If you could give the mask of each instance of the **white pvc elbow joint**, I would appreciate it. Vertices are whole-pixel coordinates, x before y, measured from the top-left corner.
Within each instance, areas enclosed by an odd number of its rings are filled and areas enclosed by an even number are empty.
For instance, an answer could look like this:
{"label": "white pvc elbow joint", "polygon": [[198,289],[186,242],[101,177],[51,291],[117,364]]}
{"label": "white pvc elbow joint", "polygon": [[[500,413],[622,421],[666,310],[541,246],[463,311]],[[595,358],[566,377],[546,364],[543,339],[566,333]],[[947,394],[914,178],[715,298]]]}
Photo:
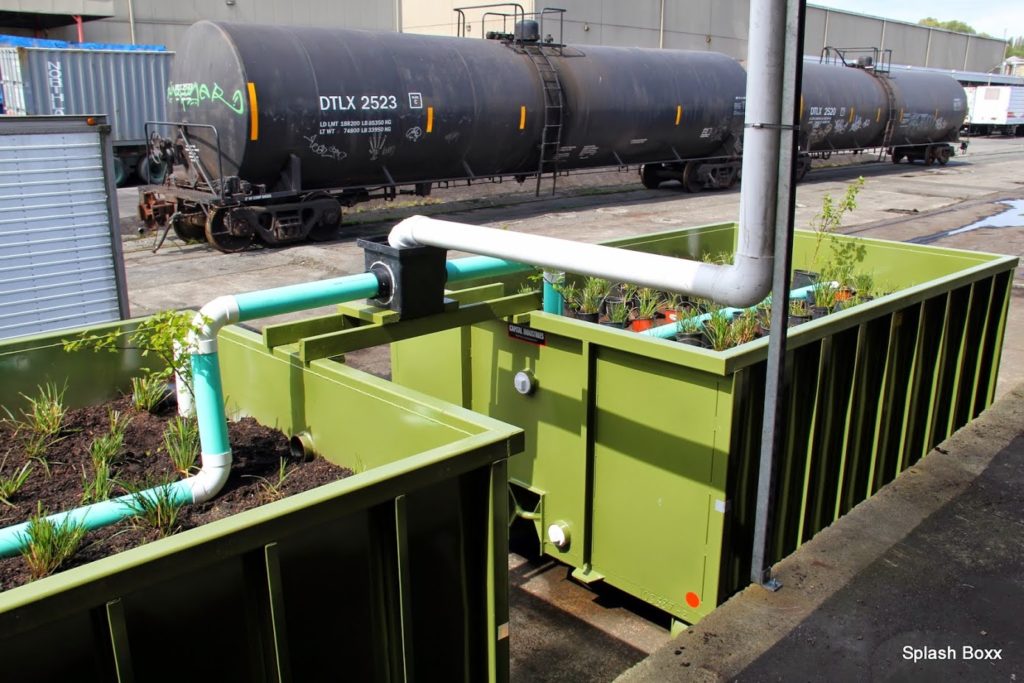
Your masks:
{"label": "white pvc elbow joint", "polygon": [[724,301],[737,308],[744,308],[756,305],[770,292],[773,274],[774,260],[771,256],[757,258],[737,254],[733,265],[723,267],[715,284],[716,300]]}
{"label": "white pvc elbow joint", "polygon": [[239,307],[234,296],[227,295],[216,298],[203,306],[194,318],[193,325],[197,328],[198,332],[191,334],[189,340],[193,353],[204,355],[215,353],[217,349],[216,337],[219,330],[225,325],[238,321],[240,317]]}
{"label": "white pvc elbow joint", "polygon": [[183,481],[190,487],[193,503],[203,503],[215,497],[228,480],[233,455],[230,451],[219,454],[202,454],[202,467],[199,473]]}

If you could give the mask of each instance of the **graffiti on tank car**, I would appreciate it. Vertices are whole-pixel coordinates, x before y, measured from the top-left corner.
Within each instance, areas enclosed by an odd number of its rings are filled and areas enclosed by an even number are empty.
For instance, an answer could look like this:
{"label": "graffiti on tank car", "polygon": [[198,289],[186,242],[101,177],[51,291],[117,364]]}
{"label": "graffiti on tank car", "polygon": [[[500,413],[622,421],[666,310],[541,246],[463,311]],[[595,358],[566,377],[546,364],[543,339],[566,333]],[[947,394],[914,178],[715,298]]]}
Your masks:
{"label": "graffiti on tank car", "polygon": [[347,157],[347,153],[339,149],[333,145],[328,145],[318,142],[318,135],[304,136],[304,138],[309,144],[309,148],[312,153],[318,156],[334,161],[342,161]]}
{"label": "graffiti on tank car", "polygon": [[374,132],[371,136],[369,144],[370,159],[376,161],[382,154],[386,140],[386,136],[380,132]]}
{"label": "graffiti on tank car", "polygon": [[211,83],[189,82],[191,83],[171,83],[167,89],[167,100],[172,103],[176,103],[186,110],[192,107],[198,107],[205,101],[221,103],[237,115],[243,115],[245,111],[245,99],[241,89],[235,89],[229,100],[225,95],[225,91],[217,82]]}

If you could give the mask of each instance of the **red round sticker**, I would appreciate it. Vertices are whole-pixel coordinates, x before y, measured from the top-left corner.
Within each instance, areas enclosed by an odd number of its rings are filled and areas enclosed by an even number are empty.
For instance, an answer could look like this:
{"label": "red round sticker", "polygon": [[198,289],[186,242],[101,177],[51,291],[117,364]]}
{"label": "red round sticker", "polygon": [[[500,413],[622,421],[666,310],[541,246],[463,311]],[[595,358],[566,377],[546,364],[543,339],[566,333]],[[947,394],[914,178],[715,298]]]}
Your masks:
{"label": "red round sticker", "polygon": [[685,597],[686,603],[692,608],[696,608],[700,606],[701,602],[700,598],[696,593],[692,592],[688,592]]}

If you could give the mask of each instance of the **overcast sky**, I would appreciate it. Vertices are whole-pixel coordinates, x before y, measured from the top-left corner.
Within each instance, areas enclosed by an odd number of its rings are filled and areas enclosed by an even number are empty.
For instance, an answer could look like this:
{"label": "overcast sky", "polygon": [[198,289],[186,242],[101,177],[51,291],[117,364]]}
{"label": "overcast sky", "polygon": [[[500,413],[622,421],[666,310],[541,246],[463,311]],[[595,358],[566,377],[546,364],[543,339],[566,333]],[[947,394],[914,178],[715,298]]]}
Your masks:
{"label": "overcast sky", "polygon": [[979,32],[984,32],[1002,40],[1005,30],[1007,37],[1024,35],[1024,4],[1019,0],[896,0],[807,0],[810,4],[915,23],[924,17],[932,17],[941,21],[956,20],[963,21]]}

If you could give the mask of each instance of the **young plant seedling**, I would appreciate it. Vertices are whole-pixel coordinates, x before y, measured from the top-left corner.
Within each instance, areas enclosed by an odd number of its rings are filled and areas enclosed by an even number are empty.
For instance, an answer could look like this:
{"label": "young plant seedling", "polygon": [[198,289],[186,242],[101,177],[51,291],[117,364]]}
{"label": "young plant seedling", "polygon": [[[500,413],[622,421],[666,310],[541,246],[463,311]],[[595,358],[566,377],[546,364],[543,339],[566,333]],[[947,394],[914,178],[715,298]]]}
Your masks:
{"label": "young plant seedling", "polygon": [[[10,476],[0,476],[0,503],[10,506],[14,505],[9,501],[25,484],[31,472],[31,463],[27,462],[16,473]],[[0,463],[0,470],[6,461],[5,455],[4,462]]]}
{"label": "young plant seedling", "polygon": [[110,463],[106,461],[94,462],[93,474],[90,478],[83,465],[82,472],[82,484],[83,492],[81,500],[83,504],[89,504],[109,499],[114,483],[110,476]]}
{"label": "young plant seedling", "polygon": [[620,302],[609,302],[607,309],[607,314],[610,322],[620,325],[624,325],[628,322],[630,310],[628,306],[624,301]]}
{"label": "young plant seedling", "polygon": [[582,288],[579,293],[579,304],[578,309],[580,314],[590,315],[598,313],[601,305],[611,288],[611,284],[606,280],[594,277],[587,277]]}
{"label": "young plant seedling", "polygon": [[757,330],[757,317],[754,310],[750,309],[734,317],[730,325],[729,338],[729,345],[736,346],[746,343],[755,339]]}
{"label": "young plant seedling", "polygon": [[109,430],[106,434],[96,437],[90,445],[90,456],[95,468],[99,469],[100,465],[109,465],[120,453],[123,447],[125,433],[131,420],[130,416],[122,415],[118,410],[108,410]]}
{"label": "young plant seedling", "polygon": [[178,528],[177,520],[181,505],[174,499],[169,479],[146,486],[139,487],[120,482],[120,486],[126,490],[131,495],[126,504],[130,507],[134,515],[132,523],[139,527],[148,527],[156,530],[160,537],[166,537],[176,532]]}
{"label": "young plant seedling", "polygon": [[652,288],[645,287],[639,289],[637,293],[637,300],[636,317],[640,319],[649,319],[654,317],[662,300],[660,292]]}
{"label": "young plant seedling", "polygon": [[279,467],[276,476],[272,479],[255,476],[252,478],[258,479],[257,484],[260,490],[260,498],[263,503],[269,503],[280,499],[285,496],[282,488],[287,478],[292,472],[287,466],[287,460],[281,457],[279,461]]}
{"label": "young plant seedling", "polygon": [[63,565],[78,549],[87,531],[84,526],[77,524],[66,518],[58,524],[47,519],[39,502],[36,514],[30,518],[23,539],[24,543],[21,553],[33,578],[38,579],[53,573]]}
{"label": "young plant seedling", "polygon": [[194,468],[199,451],[199,435],[197,422],[193,419],[177,416],[168,422],[163,435],[164,444],[177,472],[185,476],[189,476]]}
{"label": "young plant seedling", "polygon": [[165,379],[154,375],[131,378],[132,394],[132,404],[135,409],[151,413],[155,412],[165,395],[166,385]]}
{"label": "young plant seedling", "polygon": [[46,453],[50,446],[60,440],[59,435],[62,428],[66,410],[63,401],[66,390],[66,386],[58,390],[56,384],[48,383],[39,387],[39,395],[34,398],[21,394],[29,404],[29,408],[22,411],[22,419],[17,419],[6,407],[7,421],[15,427],[15,435],[21,435],[23,449],[27,458],[39,462],[49,477],[50,471]]}
{"label": "young plant seedling", "polygon": [[815,245],[812,257],[812,263],[817,265],[821,247],[826,237],[834,235],[838,230],[846,213],[856,209],[857,205],[856,201],[859,191],[863,188],[865,181],[863,177],[859,177],[856,181],[848,185],[842,199],[836,202],[830,194],[826,193],[823,199],[821,211],[811,219],[811,225],[815,235]]}
{"label": "young plant seedling", "polygon": [[714,351],[722,351],[729,347],[730,342],[731,322],[729,316],[723,311],[719,309],[710,314],[703,324],[704,332],[709,344]]}

